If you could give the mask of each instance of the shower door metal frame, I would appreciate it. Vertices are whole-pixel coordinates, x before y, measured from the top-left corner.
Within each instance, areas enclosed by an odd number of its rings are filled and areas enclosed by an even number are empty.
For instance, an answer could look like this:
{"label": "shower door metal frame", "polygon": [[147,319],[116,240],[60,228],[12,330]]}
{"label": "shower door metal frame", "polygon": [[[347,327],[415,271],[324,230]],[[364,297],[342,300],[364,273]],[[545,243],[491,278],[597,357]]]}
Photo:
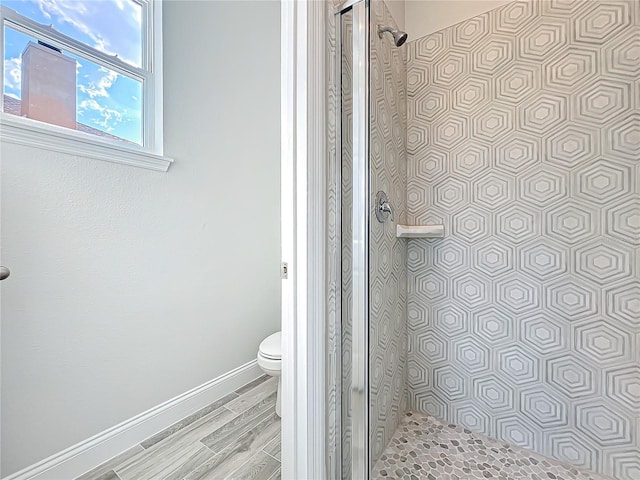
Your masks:
{"label": "shower door metal frame", "polygon": [[[370,218],[369,199],[370,184],[369,145],[370,132],[369,117],[369,0],[346,0],[336,12],[337,50],[337,86],[336,131],[341,133],[342,117],[342,53],[343,43],[341,15],[348,11],[352,12],[353,20],[352,97],[353,105],[352,120],[353,165],[352,182],[353,197],[352,208],[352,295],[353,299],[352,326],[353,337],[352,346],[352,373],[351,404],[352,444],[351,449],[352,479],[368,479],[370,471],[369,430],[369,227]],[[337,154],[338,192],[342,184],[341,176],[342,156],[341,136],[338,132],[336,150]],[[342,308],[341,295],[338,300],[338,308]]]}

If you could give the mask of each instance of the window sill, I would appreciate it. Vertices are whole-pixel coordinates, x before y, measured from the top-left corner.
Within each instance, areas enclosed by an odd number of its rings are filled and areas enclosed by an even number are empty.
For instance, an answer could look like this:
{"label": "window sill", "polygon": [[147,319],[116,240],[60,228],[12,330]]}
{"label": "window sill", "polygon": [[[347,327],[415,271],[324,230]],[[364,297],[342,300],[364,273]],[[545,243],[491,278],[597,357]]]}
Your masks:
{"label": "window sill", "polygon": [[105,161],[165,172],[168,170],[173,160],[164,156],[151,153],[134,145],[124,145],[116,140],[111,140],[49,124],[1,112],[0,117],[0,141],[90,158]]}

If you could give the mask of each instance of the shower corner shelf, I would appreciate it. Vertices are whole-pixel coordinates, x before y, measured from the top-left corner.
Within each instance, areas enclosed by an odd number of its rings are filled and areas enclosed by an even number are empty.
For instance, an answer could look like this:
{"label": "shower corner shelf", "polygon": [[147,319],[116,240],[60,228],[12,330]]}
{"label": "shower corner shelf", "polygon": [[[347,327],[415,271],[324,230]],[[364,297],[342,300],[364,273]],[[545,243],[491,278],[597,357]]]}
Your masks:
{"label": "shower corner shelf", "polygon": [[420,226],[408,225],[402,225],[398,224],[396,230],[396,236],[399,238],[444,238],[444,225],[424,225]]}

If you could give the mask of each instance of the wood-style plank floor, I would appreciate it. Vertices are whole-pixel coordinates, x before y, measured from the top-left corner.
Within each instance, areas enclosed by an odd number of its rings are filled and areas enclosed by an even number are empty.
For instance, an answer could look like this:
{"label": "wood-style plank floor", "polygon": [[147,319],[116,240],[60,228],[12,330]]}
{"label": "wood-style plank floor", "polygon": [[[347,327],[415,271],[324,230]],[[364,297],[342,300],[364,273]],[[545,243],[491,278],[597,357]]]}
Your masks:
{"label": "wood-style plank floor", "polygon": [[151,437],[74,480],[223,480],[228,479],[279,480],[281,475],[280,452],[280,419],[275,413],[277,378],[263,376]]}

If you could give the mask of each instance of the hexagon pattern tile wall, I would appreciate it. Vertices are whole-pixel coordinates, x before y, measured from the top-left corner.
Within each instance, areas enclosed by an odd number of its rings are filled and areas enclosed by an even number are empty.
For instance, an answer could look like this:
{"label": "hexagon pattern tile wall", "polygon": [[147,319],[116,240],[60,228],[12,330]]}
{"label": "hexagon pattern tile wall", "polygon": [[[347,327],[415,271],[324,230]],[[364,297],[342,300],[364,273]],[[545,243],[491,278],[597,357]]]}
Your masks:
{"label": "hexagon pattern tile wall", "polygon": [[[407,246],[405,241],[396,237],[396,223],[401,223],[406,217],[406,106],[406,46],[396,47],[390,35],[379,36],[372,33],[370,40],[370,186],[372,199],[377,191],[385,191],[394,209],[395,223],[389,217],[383,224],[375,221],[375,203],[371,202],[369,250],[370,291],[369,336],[369,386],[370,396],[369,424],[371,468],[377,460],[392,437],[406,409],[407,359],[407,329],[406,316],[407,294]],[[383,1],[373,1],[371,5],[370,29],[375,29],[377,25],[396,26],[395,21]]]}
{"label": "hexagon pattern tile wall", "polygon": [[444,224],[448,236],[437,240],[410,240],[408,253],[409,406],[515,445],[623,480],[640,479],[640,191],[640,2],[636,0],[517,1],[409,43],[407,82],[408,104],[408,224]]}

